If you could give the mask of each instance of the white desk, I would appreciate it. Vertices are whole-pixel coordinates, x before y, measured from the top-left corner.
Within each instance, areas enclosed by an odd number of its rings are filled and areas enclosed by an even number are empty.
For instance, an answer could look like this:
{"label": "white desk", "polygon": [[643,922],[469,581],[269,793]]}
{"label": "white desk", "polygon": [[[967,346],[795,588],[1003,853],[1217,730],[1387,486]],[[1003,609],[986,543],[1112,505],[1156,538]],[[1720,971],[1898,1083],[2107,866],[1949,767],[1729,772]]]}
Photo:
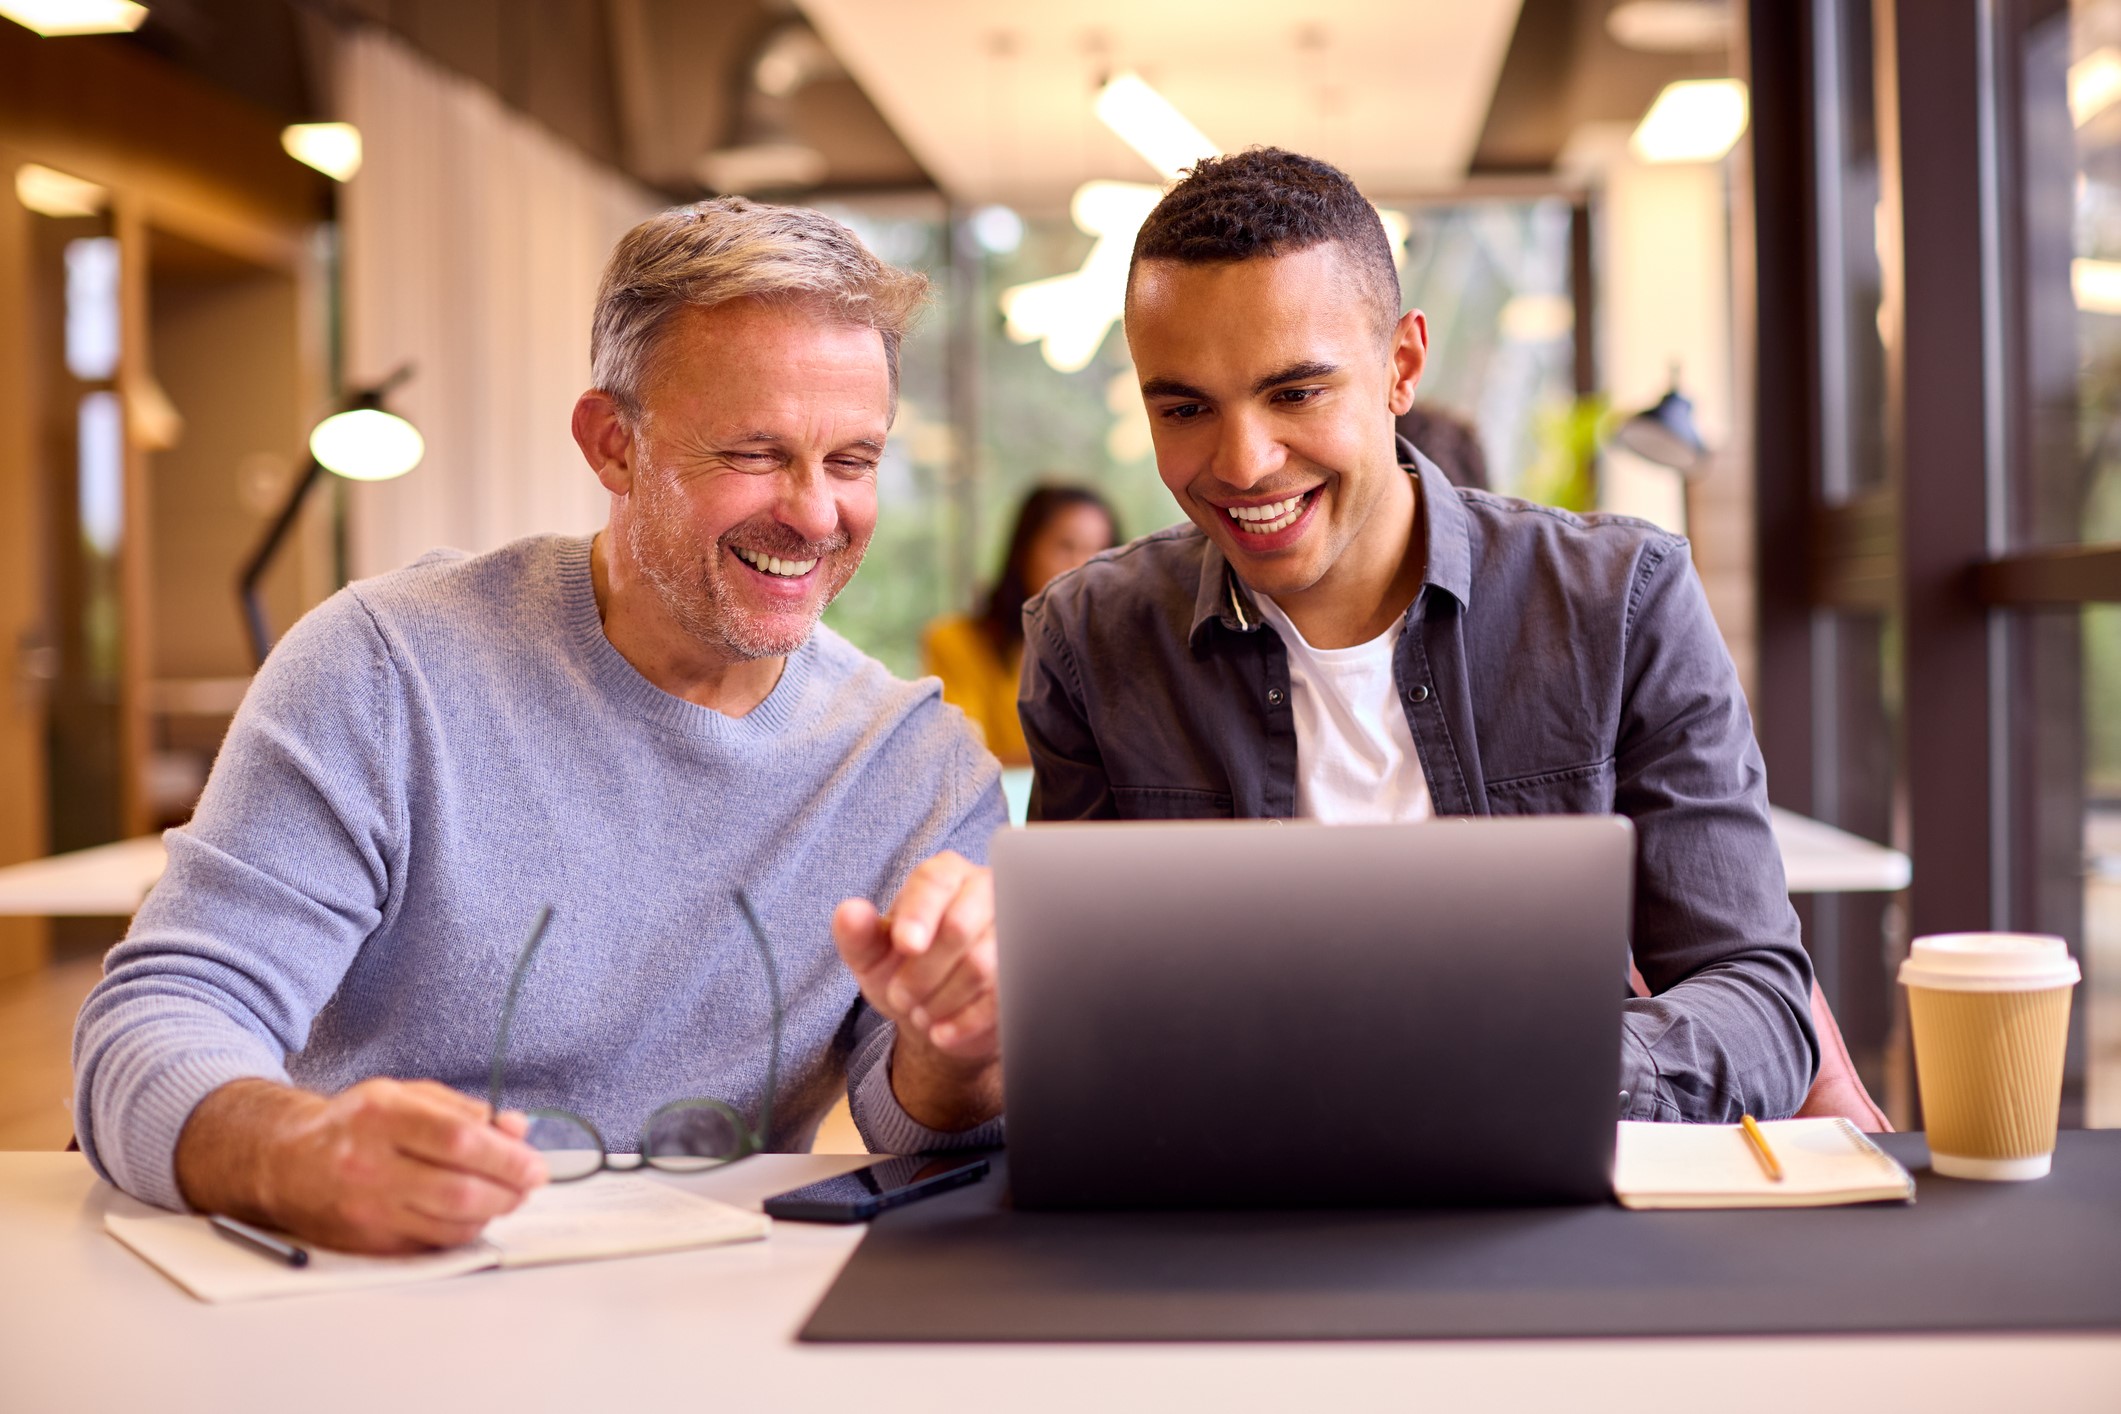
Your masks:
{"label": "white desk", "polygon": [[[0,1153],[0,1406],[11,1414],[103,1410],[394,1414],[556,1410],[861,1411],[1181,1409],[1364,1410],[1376,1408],[1785,1414],[1872,1409],[2110,1411],[2121,1384],[2121,1336],[1896,1337],[1144,1346],[801,1346],[792,1339],[859,1237],[859,1230],[781,1223],[766,1243],[623,1261],[500,1273],[390,1290],[211,1308],[192,1300],[100,1230],[109,1196],[76,1155]],[[848,1156],[765,1156],[689,1184],[741,1203],[860,1162]]]}

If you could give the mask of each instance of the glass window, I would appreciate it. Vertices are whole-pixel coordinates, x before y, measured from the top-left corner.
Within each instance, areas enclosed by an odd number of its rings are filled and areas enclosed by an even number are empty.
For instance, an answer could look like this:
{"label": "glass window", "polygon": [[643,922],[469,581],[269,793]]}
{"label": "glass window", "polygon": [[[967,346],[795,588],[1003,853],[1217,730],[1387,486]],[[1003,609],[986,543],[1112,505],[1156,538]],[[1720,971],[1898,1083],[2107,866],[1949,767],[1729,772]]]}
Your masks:
{"label": "glass window", "polygon": [[[2121,541],[2121,0],[2068,0],[2018,31],[2003,95],[2015,118],[2006,288],[2016,301],[2007,542],[2012,549]],[[2092,1125],[2121,1126],[2121,605],[2013,614],[2013,911],[2028,926],[2065,936],[2085,966],[2065,1093],[2065,1115]]]}

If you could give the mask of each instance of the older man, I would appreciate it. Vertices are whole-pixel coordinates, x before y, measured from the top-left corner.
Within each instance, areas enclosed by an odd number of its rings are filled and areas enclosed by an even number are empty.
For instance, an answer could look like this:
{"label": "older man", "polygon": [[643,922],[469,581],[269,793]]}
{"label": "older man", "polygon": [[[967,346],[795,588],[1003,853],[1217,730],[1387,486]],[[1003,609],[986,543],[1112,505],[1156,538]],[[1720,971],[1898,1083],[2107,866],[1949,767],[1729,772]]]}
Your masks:
{"label": "older man", "polygon": [[[820,215],[727,199],[663,213],[628,234],[607,266],[592,332],[593,389],[574,408],[574,437],[611,499],[607,528],[595,537],[535,537],[474,558],[448,551],[344,590],[303,620],[271,656],[235,721],[193,823],[169,836],[170,866],[82,1011],[75,1038],[77,1131],[97,1170],[143,1199],[264,1220],[333,1246],[389,1252],[465,1241],[547,1178],[522,1112],[493,1116],[483,1101],[510,969],[541,904],[555,916],[519,996],[504,1072],[507,1102],[579,1113],[614,1151],[637,1150],[648,1117],[673,1098],[714,1097],[757,1124],[777,1059],[769,1146],[804,1148],[843,1081],[870,1147],[902,1153],[996,1138],[991,893],[977,860],[1004,813],[992,759],[931,684],[906,685],[816,621],[859,564],[876,522],[876,471],[895,407],[898,345],[925,293],[922,278],[883,266],[844,228]],[[742,888],[774,950],[762,959],[735,900]],[[769,960],[784,1006],[772,1015]]]}

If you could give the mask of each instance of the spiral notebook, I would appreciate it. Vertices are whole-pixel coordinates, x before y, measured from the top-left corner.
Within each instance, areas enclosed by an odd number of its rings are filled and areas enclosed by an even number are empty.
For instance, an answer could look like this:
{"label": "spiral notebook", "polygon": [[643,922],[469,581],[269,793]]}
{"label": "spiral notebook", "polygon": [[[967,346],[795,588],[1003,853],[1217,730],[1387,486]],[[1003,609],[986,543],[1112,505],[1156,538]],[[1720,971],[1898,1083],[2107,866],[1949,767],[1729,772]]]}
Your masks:
{"label": "spiral notebook", "polygon": [[1914,1200],[1915,1184],[1911,1174],[1845,1118],[1769,1121],[1759,1125],[1784,1173],[1780,1181],[1771,1178],[1739,1125],[1620,1122],[1615,1167],[1615,1191],[1622,1206],[1638,1209],[1679,1209],[1803,1207]]}
{"label": "spiral notebook", "polygon": [[198,1299],[212,1303],[362,1289],[444,1279],[483,1270],[634,1256],[764,1238],[771,1227],[768,1217],[637,1175],[605,1175],[540,1189],[516,1212],[491,1222],[481,1240],[464,1247],[401,1257],[364,1256],[311,1248],[311,1260],[303,1268],[291,1268],[222,1237],[203,1217],[158,1211],[128,1200],[104,1219],[108,1233]]}

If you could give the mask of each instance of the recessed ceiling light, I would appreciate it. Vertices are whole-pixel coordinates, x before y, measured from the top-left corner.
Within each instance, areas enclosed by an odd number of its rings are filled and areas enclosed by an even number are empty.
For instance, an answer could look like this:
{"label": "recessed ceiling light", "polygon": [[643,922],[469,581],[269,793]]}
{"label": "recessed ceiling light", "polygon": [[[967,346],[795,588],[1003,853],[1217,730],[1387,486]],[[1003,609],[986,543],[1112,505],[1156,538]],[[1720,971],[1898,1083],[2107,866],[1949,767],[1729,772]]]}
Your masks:
{"label": "recessed ceiling light", "polygon": [[0,0],[0,15],[46,37],[130,32],[138,29],[147,16],[147,7],[129,0]]}
{"label": "recessed ceiling light", "polygon": [[16,170],[15,189],[20,203],[30,210],[49,217],[68,218],[91,216],[103,210],[108,202],[108,191],[102,186],[38,164],[26,164]]}
{"label": "recessed ceiling light", "polygon": [[1652,163],[1715,162],[1723,158],[1744,132],[1748,118],[1748,96],[1744,83],[1735,79],[1678,81],[1665,86],[1631,137],[1630,148],[1640,160]]}
{"label": "recessed ceiling light", "polygon": [[340,121],[289,125],[281,132],[283,148],[295,159],[341,182],[351,179],[360,169],[363,153],[360,133],[354,125]]}

